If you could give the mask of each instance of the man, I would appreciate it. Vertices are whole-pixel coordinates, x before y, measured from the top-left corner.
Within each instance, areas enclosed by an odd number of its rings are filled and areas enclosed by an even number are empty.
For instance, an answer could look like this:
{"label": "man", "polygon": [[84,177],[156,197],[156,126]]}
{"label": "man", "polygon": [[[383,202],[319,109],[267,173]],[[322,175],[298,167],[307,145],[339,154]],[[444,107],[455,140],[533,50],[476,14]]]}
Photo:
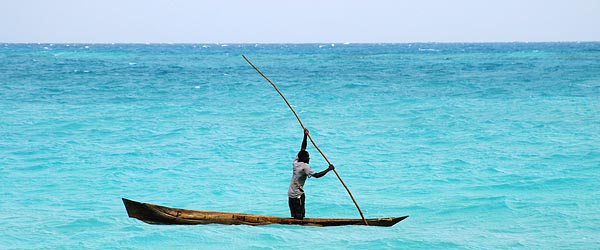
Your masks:
{"label": "man", "polygon": [[303,187],[307,177],[311,177],[319,178],[325,175],[330,171],[334,169],[334,165],[329,165],[328,168],[321,172],[314,172],[308,164],[310,159],[309,154],[306,150],[307,144],[307,137],[309,133],[308,129],[304,129],[304,136],[301,148],[296,157],[293,163],[293,174],[288,191],[290,212],[292,217],[296,219],[303,219],[305,215],[305,196]]}

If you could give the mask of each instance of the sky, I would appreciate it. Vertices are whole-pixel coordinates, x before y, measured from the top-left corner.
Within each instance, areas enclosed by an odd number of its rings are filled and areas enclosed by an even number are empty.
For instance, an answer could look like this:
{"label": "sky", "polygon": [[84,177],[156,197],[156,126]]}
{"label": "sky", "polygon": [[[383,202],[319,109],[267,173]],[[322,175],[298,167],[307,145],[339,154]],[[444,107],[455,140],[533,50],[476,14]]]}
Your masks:
{"label": "sky", "polygon": [[9,43],[39,42],[44,43],[339,43],[343,42],[360,43],[447,42],[499,42],[582,41],[600,41],[600,0],[394,0],[254,0],[250,1],[234,0],[72,0],[0,0],[0,42]]}

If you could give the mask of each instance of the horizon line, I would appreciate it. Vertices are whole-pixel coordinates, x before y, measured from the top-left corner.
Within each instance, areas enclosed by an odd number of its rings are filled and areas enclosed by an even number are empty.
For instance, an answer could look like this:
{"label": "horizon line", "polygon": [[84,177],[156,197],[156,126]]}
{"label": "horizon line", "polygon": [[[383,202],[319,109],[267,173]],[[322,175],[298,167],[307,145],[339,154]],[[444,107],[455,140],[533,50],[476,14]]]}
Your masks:
{"label": "horizon line", "polygon": [[550,40],[546,41],[520,41],[516,40],[516,41],[441,41],[426,41],[404,42],[83,42],[79,41],[75,42],[8,42],[0,41],[0,44],[76,44],[90,44],[113,45],[119,44],[144,45],[162,44],[181,45],[210,45],[208,44],[217,45],[269,45],[284,44],[307,45],[312,45],[316,44],[323,45],[329,45],[333,44],[338,45],[367,44],[486,44],[509,43],[525,43],[523,44],[532,43],[598,43],[600,40],[558,40],[554,41]]}

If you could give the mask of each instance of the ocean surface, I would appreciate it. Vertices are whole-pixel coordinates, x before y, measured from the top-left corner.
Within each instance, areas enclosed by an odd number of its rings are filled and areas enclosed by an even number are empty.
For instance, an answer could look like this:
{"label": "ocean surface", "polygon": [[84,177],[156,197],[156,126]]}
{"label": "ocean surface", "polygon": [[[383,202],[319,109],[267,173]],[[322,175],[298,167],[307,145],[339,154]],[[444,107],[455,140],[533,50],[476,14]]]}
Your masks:
{"label": "ocean surface", "polygon": [[[0,249],[600,249],[600,43],[409,43],[405,44],[0,44]],[[287,191],[292,172],[291,165],[302,139],[302,128],[277,92],[243,60],[244,54],[278,85],[357,200],[366,217],[411,216],[390,228],[353,226],[319,228],[284,225],[254,226],[205,225],[191,226],[150,225],[127,217],[121,197],[179,208],[288,216]],[[319,179],[306,180],[307,217],[360,218],[358,211],[334,173]],[[311,144],[312,167],[318,172],[328,166]]]}

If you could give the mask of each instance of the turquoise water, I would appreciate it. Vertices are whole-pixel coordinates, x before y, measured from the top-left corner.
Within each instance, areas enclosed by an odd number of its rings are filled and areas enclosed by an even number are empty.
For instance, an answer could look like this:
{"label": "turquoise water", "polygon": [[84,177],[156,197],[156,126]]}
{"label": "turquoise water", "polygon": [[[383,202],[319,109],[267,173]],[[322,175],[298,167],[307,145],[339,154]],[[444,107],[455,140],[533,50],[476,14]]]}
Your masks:
{"label": "turquoise water", "polygon": [[[319,44],[175,45],[147,44],[0,44],[0,249],[358,249],[600,249],[600,81],[600,43],[419,44]],[[213,225],[187,226],[154,226],[128,218],[120,197],[174,207],[288,216],[287,195],[292,160],[301,143],[302,131],[294,117],[271,86],[242,59],[244,53],[278,85],[296,109],[317,143],[337,168],[367,217],[411,216],[392,228],[350,226],[325,228],[273,225],[260,227]],[[322,178],[307,180],[307,217],[360,217],[353,203],[333,173]],[[310,145],[314,170],[323,170],[327,165]]]}

